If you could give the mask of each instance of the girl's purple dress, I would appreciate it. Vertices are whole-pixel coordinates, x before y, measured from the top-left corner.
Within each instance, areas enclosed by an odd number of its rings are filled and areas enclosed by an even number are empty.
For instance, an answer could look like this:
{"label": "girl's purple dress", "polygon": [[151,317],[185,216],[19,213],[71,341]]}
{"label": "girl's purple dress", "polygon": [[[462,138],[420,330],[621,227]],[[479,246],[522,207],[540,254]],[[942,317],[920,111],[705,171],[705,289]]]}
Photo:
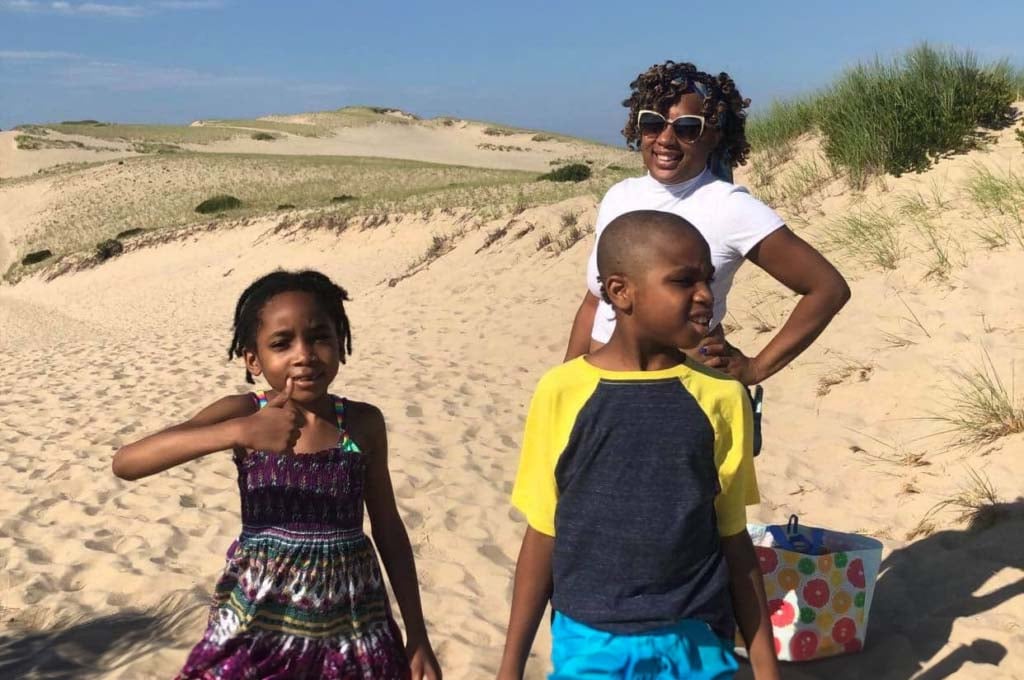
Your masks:
{"label": "girl's purple dress", "polygon": [[[207,630],[177,677],[181,679],[275,679],[294,678],[386,680],[408,677],[409,667],[391,611],[373,545],[362,529],[365,455],[345,431],[345,400],[333,396],[340,433],[338,447],[310,454],[277,454],[261,451],[235,456],[241,497],[242,533],[228,551],[226,568],[215,589]],[[261,409],[268,403],[264,392],[254,394]]]}

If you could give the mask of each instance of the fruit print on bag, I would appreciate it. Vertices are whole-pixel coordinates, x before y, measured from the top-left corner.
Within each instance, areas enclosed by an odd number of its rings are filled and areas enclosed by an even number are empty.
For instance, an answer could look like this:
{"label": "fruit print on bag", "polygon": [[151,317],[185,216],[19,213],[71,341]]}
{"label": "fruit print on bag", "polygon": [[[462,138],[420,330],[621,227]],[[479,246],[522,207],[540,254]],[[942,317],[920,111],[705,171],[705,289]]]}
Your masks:
{"label": "fruit print on bag", "polygon": [[813,658],[818,648],[819,640],[818,636],[815,632],[808,630],[803,630],[794,635],[790,642],[789,647],[790,655],[793,660],[807,660]]}
{"label": "fruit print on bag", "polygon": [[769,574],[775,571],[778,565],[778,555],[773,549],[757,546],[756,545],[755,550],[759,563],[762,574]]}
{"label": "fruit print on bag", "polygon": [[779,571],[777,578],[780,586],[785,590],[795,590],[798,586],[800,582],[800,577],[796,570],[790,568],[786,568]]}
{"label": "fruit print on bag", "polygon": [[856,559],[851,562],[849,567],[847,570],[847,577],[851,584],[860,589],[865,588],[865,578],[863,562],[859,559]]}
{"label": "fruit print on bag", "polygon": [[795,609],[793,605],[780,599],[773,599],[768,604],[768,609],[773,626],[785,627],[792,623],[796,617]]}
{"label": "fruit print on bag", "polygon": [[[765,540],[768,532],[762,524],[755,548],[768,597],[774,644],[780,660],[798,662],[859,651],[863,648],[872,590],[881,559],[881,543],[869,537],[825,531],[824,554],[806,554],[787,549]],[[804,527],[804,535],[817,530]]]}
{"label": "fruit print on bag", "polygon": [[856,625],[852,619],[845,617],[840,619],[833,625],[831,634],[833,639],[837,642],[844,645],[851,640],[855,639],[856,633]]}
{"label": "fruit print on bag", "polygon": [[806,602],[812,606],[818,608],[824,607],[828,602],[830,598],[830,590],[827,582],[820,578],[809,581],[803,590],[803,597]]}

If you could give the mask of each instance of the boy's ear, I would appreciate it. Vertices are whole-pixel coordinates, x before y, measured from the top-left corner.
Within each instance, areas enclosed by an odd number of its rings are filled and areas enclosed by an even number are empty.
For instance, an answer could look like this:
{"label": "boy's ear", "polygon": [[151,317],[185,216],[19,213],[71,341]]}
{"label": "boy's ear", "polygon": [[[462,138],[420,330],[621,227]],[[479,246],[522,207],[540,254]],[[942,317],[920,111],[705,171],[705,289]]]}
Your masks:
{"label": "boy's ear", "polygon": [[261,375],[262,369],[257,354],[249,349],[243,349],[243,356],[246,368],[252,376],[257,376]]}
{"label": "boy's ear", "polygon": [[615,273],[607,277],[603,283],[608,300],[612,307],[619,311],[626,313],[631,313],[633,304],[634,288],[632,283],[626,275]]}

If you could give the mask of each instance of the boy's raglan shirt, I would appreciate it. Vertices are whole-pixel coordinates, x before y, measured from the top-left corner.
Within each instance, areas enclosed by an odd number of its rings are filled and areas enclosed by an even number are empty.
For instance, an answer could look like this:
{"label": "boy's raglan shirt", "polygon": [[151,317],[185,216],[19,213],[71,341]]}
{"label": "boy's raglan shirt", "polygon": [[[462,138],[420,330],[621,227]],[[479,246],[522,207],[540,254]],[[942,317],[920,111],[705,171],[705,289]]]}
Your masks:
{"label": "boy's raglan shirt", "polygon": [[752,417],[748,398],[741,384],[711,369],[687,363],[661,371],[618,372],[600,370],[581,357],[550,370],[539,382],[529,409],[512,501],[534,530],[555,537],[553,607],[571,618],[610,632],[639,632],[693,617],[705,621],[722,637],[731,637],[734,626],[728,592],[728,574],[717,538],[746,530],[746,505],[759,502],[752,453]]}

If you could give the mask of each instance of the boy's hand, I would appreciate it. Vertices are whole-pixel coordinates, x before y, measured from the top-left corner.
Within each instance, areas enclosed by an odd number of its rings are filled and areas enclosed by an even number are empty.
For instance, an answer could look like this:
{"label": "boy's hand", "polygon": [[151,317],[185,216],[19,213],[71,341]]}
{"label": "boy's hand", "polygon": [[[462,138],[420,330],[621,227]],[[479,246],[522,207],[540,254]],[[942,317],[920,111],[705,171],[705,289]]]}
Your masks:
{"label": "boy's hand", "polygon": [[263,450],[279,453],[291,451],[299,437],[301,428],[305,421],[298,407],[290,401],[293,390],[293,380],[289,377],[286,382],[285,389],[258,412],[244,419],[239,443],[245,448],[252,450]]}
{"label": "boy's hand", "polygon": [[411,680],[442,680],[442,675],[439,664],[430,645],[426,642],[417,643],[411,641],[406,650],[410,662]]}

